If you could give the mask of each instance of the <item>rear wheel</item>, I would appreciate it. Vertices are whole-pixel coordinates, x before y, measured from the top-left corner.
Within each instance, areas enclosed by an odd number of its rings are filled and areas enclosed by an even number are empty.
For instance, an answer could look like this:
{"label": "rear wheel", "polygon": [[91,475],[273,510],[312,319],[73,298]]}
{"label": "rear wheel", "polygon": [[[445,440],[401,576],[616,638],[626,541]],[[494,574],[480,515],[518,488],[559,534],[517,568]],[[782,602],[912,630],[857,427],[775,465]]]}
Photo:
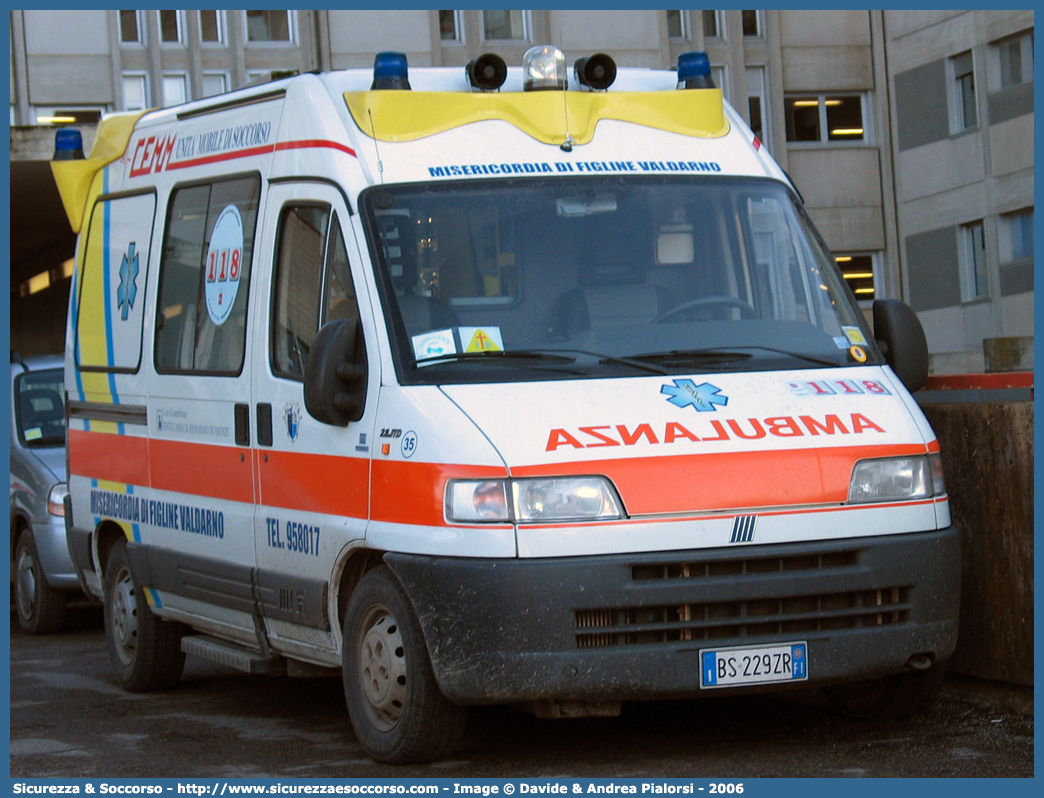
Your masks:
{"label": "rear wheel", "polygon": [[150,610],[143,589],[133,578],[126,549],[126,540],[120,539],[113,548],[106,569],[104,599],[104,612],[106,635],[111,661],[121,686],[132,692],[145,692],[169,689],[179,680],[184,664],[185,656],[181,649],[182,628],[179,624],[158,619]]}
{"label": "rear wheel", "polygon": [[834,709],[848,716],[867,720],[908,718],[928,712],[933,706],[941,689],[945,668],[941,665],[936,665],[926,670],[905,672],[878,679],[832,686],[824,689],[824,693]]}
{"label": "rear wheel", "polygon": [[38,555],[32,531],[26,528],[20,535],[16,546],[14,564],[15,570],[14,591],[19,627],[28,634],[43,634],[59,631],[65,622],[68,594],[53,588],[47,583]]}
{"label": "rear wheel", "polygon": [[466,725],[467,709],[452,703],[441,693],[435,680],[420,625],[401,586],[387,567],[381,566],[367,573],[360,581],[349,602],[344,623],[343,678],[347,707],[356,736],[366,752],[377,761],[401,764],[430,761],[447,756],[460,741]]}

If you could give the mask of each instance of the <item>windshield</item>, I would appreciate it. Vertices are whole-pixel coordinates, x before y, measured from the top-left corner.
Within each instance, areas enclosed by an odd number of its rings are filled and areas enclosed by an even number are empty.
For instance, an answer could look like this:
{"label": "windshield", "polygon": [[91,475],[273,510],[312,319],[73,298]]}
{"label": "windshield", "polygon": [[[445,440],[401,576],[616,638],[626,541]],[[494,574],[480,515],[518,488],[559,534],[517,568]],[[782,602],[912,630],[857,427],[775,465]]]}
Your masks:
{"label": "windshield", "polygon": [[64,378],[62,368],[25,372],[16,376],[14,384],[14,410],[19,439],[23,445],[34,448],[56,447],[65,445]]}
{"label": "windshield", "polygon": [[400,380],[404,383],[484,382],[757,369],[824,368],[882,362],[864,320],[837,269],[793,195],[778,181],[747,178],[632,178],[488,181],[378,187],[363,194],[361,205],[370,236]]}

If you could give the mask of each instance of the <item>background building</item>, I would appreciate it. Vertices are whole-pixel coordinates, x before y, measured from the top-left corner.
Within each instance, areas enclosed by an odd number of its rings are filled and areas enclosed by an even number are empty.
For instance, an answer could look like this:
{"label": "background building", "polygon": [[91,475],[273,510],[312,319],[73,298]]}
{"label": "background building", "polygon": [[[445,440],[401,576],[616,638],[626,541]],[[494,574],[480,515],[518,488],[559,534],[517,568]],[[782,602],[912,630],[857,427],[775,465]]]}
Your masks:
{"label": "background building", "polygon": [[1033,11],[547,10],[411,10],[355,11],[207,10],[11,11],[11,99],[12,163],[12,344],[30,352],[61,349],[72,240],[49,198],[45,164],[53,132],[20,127],[75,123],[88,135],[102,113],[176,104],[294,71],[371,66],[376,51],[403,50],[411,66],[462,65],[483,52],[495,52],[515,65],[533,43],[551,43],[564,50],[568,60],[604,50],[623,66],[672,68],[680,52],[706,50],[717,83],[793,179],[823,236],[867,310],[875,297],[902,297],[918,311],[928,335],[934,373],[973,372],[989,367],[1031,367],[1033,323]]}

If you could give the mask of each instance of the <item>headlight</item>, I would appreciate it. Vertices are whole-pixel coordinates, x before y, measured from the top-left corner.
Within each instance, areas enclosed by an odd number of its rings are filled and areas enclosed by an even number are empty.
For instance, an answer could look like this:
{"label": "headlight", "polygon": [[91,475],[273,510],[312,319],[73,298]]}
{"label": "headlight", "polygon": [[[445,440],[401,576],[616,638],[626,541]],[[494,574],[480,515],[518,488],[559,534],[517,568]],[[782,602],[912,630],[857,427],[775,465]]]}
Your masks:
{"label": "headlight", "polygon": [[912,456],[858,461],[853,469],[848,499],[849,503],[863,503],[921,499],[945,493],[945,486],[943,481],[941,457],[938,453],[926,456]]}
{"label": "headlight", "polygon": [[47,507],[49,514],[56,516],[63,517],[65,513],[64,510],[64,499],[68,494],[67,483],[58,483],[52,486],[48,494]]}
{"label": "headlight", "polygon": [[496,480],[457,480],[449,482],[446,489],[446,513],[449,520],[468,523],[483,522],[554,523],[620,519],[623,515],[616,493],[606,478],[597,476]]}

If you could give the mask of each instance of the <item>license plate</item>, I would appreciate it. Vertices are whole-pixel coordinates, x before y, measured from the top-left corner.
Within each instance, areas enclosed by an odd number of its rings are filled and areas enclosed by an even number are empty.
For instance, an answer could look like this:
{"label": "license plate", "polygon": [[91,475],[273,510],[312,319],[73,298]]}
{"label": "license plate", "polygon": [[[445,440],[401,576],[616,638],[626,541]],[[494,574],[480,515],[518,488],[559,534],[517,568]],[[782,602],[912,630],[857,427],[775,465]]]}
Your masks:
{"label": "license plate", "polygon": [[700,688],[716,688],[808,680],[806,642],[795,642],[763,646],[736,647],[714,650],[700,649],[701,675]]}

